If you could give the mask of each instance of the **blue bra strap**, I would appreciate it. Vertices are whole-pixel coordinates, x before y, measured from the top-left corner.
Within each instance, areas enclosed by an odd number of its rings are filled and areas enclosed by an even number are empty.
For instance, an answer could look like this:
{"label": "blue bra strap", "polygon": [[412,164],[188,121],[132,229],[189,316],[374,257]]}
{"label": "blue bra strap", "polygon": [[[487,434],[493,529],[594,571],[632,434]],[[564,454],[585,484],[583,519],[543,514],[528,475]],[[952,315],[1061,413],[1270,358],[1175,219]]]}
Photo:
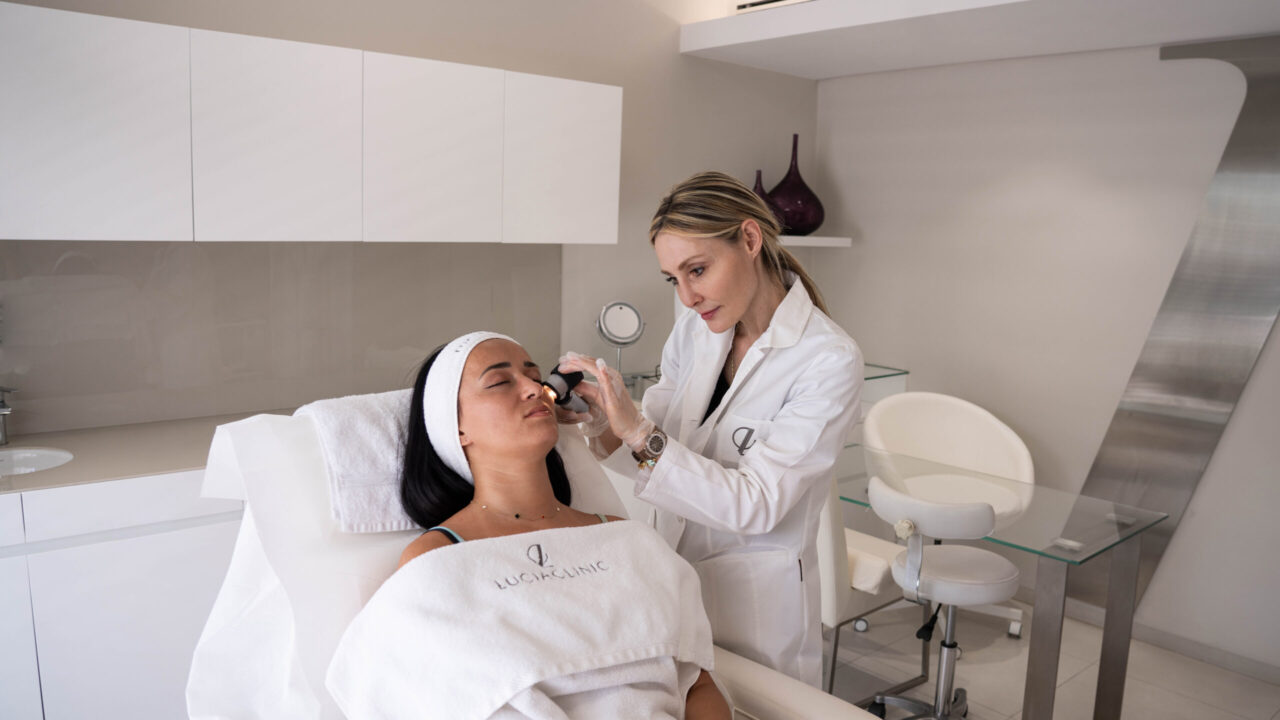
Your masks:
{"label": "blue bra strap", "polygon": [[443,526],[436,526],[428,529],[426,532],[439,531],[444,534],[455,544],[463,542],[463,540],[455,531]]}

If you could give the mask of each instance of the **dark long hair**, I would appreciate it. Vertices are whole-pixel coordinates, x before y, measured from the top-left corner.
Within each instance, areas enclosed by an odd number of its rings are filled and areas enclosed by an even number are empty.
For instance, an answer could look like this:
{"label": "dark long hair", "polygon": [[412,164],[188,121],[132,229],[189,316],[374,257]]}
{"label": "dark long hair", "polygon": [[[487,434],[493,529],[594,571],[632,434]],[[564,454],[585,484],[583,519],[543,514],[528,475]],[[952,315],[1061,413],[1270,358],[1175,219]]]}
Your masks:
{"label": "dark long hair", "polygon": [[[444,345],[431,353],[418,371],[410,404],[400,489],[402,506],[410,518],[424,529],[436,526],[465,507],[474,498],[474,486],[453,470],[441,459],[432,445],[426,429],[423,408],[425,380]],[[545,458],[554,497],[567,507],[571,502],[571,490],[561,457],[553,447]]]}

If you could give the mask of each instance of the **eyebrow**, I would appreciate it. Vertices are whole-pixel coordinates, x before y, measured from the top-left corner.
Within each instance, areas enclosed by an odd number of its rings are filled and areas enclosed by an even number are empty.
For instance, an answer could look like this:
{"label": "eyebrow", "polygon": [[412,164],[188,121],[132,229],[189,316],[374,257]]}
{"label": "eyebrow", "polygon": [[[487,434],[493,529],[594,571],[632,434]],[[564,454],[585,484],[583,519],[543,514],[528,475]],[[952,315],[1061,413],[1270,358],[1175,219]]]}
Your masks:
{"label": "eyebrow", "polygon": [[[680,271],[692,264],[699,262],[705,262],[706,258],[701,255],[697,255],[683,261],[680,265],[677,266],[676,270]],[[660,270],[661,274],[668,277],[672,277],[672,274],[664,270]]]}
{"label": "eyebrow", "polygon": [[[504,362],[497,363],[486,368],[481,374],[482,377],[491,370],[511,368],[512,364],[509,362],[504,361]],[[538,369],[537,365],[531,361],[527,360],[524,363],[524,368],[531,368]]]}

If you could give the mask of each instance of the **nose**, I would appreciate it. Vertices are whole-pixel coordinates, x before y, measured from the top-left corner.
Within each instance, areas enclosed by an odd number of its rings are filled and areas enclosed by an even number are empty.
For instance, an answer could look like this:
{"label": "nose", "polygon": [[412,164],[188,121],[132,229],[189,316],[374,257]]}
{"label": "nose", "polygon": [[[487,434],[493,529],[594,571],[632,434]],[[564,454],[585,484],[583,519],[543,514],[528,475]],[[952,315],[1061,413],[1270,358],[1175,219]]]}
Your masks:
{"label": "nose", "polygon": [[700,302],[702,298],[699,294],[695,293],[687,284],[681,284],[677,286],[677,293],[682,303],[688,308],[692,308]]}
{"label": "nose", "polygon": [[542,394],[546,390],[541,383],[526,376],[521,376],[520,382],[522,383],[521,387],[522,395],[526,400]]}

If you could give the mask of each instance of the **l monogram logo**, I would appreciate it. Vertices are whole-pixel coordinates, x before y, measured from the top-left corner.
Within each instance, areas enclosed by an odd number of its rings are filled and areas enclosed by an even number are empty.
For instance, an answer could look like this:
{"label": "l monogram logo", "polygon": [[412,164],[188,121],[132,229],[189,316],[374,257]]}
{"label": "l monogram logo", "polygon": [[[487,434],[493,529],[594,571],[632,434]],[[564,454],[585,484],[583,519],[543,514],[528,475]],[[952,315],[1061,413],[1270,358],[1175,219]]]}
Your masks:
{"label": "l monogram logo", "polygon": [[527,556],[529,560],[540,567],[546,567],[549,561],[549,556],[543,550],[541,544],[530,545],[527,551]]}
{"label": "l monogram logo", "polygon": [[734,430],[732,437],[733,444],[737,447],[740,456],[744,455],[746,450],[753,446],[755,443],[753,439],[754,429],[746,426],[742,426]]}

